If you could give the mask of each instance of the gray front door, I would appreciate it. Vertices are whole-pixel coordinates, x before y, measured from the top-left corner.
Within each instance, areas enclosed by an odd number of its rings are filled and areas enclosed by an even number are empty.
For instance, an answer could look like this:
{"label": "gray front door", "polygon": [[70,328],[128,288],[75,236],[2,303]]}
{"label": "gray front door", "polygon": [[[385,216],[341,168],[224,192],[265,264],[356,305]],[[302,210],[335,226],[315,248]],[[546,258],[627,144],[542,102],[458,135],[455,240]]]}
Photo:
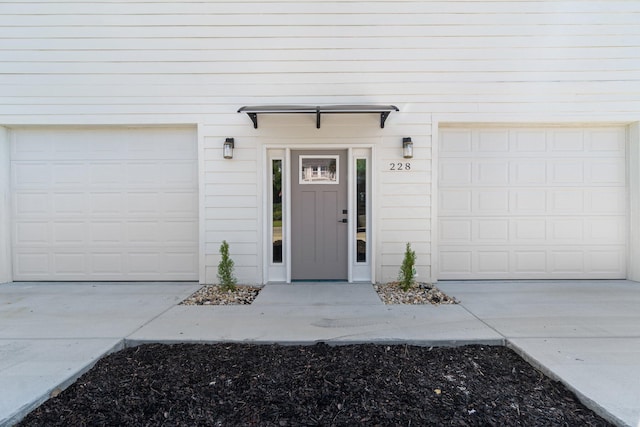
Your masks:
{"label": "gray front door", "polygon": [[291,207],[292,253],[292,280],[347,280],[348,271],[347,254],[348,235],[347,212],[347,150],[335,151],[292,151]]}

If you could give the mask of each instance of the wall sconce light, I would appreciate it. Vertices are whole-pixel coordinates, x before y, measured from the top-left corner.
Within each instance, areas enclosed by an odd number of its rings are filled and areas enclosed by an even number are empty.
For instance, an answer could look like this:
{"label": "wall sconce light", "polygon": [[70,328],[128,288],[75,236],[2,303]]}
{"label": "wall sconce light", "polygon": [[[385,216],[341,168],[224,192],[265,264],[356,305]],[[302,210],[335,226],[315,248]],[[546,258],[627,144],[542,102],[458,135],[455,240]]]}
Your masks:
{"label": "wall sconce light", "polygon": [[233,157],[234,142],[234,138],[226,138],[226,139],[223,145],[223,157],[226,159],[232,159]]}
{"label": "wall sconce light", "polygon": [[403,140],[402,144],[403,148],[403,157],[406,158],[412,158],[413,156],[413,143],[411,137],[404,137]]}

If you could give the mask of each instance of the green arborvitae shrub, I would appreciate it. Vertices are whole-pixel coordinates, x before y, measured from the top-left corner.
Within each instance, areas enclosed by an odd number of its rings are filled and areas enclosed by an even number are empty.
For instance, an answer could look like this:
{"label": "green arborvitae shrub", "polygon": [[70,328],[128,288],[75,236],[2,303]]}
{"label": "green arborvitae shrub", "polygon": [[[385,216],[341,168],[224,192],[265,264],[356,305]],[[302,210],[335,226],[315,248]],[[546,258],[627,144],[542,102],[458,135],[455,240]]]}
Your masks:
{"label": "green arborvitae shrub", "polygon": [[217,276],[220,281],[220,284],[223,290],[228,291],[235,291],[236,287],[236,279],[234,276],[234,261],[230,258],[229,253],[229,244],[225,241],[223,241],[220,247],[221,260],[218,265],[218,271]]}
{"label": "green arborvitae shrub", "polygon": [[413,286],[415,279],[416,273],[415,268],[416,256],[415,252],[411,248],[410,243],[407,243],[403,261],[400,269],[399,276],[399,282],[401,290],[407,291]]}

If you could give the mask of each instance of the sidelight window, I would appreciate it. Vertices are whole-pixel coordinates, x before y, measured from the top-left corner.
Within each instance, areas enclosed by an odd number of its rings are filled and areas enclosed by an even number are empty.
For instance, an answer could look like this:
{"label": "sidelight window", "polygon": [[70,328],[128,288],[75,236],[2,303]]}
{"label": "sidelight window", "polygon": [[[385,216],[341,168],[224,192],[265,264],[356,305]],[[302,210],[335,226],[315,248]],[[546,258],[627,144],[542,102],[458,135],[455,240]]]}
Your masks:
{"label": "sidelight window", "polygon": [[282,169],[283,163],[282,159],[272,159],[272,174],[271,179],[272,183],[271,206],[272,216],[271,214],[272,258],[272,262],[276,264],[281,264],[283,261],[283,236],[282,227],[283,223],[282,216]]}
{"label": "sidelight window", "polygon": [[356,194],[357,198],[356,203],[356,262],[367,262],[367,176],[367,159],[356,159]]}

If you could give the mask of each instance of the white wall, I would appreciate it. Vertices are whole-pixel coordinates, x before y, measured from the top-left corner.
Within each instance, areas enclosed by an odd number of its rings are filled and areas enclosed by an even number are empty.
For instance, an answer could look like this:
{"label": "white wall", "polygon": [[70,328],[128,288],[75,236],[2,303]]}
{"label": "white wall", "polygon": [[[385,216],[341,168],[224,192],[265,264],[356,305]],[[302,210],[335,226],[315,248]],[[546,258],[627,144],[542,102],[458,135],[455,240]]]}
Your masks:
{"label": "white wall", "polygon": [[514,115],[559,115],[586,116],[597,114],[601,119],[635,117],[640,109],[639,57],[640,29],[638,25],[639,2],[623,0],[574,1],[337,1],[306,0],[297,2],[264,0],[251,3],[220,1],[186,3],[178,1],[70,2],[52,1],[0,2],[0,37],[5,38],[0,49],[2,99],[0,123],[53,123],[205,122],[223,127],[246,126],[246,118],[234,113],[239,105],[262,103],[327,103],[372,102],[397,103],[404,113],[423,117],[432,113]]}
{"label": "white wall", "polygon": [[10,203],[10,150],[9,133],[6,128],[0,127],[0,237],[0,283],[8,282],[12,280],[11,269],[11,235],[10,216],[11,212]]}
{"label": "white wall", "polygon": [[629,178],[630,207],[629,214],[630,218],[629,225],[629,242],[628,279],[638,281],[640,281],[640,249],[640,149],[640,121],[629,126],[628,138],[629,140],[629,160],[630,164],[636,167],[630,167],[628,172]]}
{"label": "white wall", "polygon": [[[628,123],[640,120],[640,28],[637,24],[640,2],[620,0],[516,1],[324,1],[320,0],[186,3],[178,1],[138,2],[71,2],[47,1],[0,2],[0,93],[0,124],[143,124],[198,123],[204,158],[204,220],[206,281],[214,281],[218,247],[222,239],[229,240],[240,280],[261,280],[262,241],[261,192],[263,143],[332,143],[363,138],[376,145],[377,280],[395,279],[406,241],[411,241],[418,255],[420,277],[431,276],[431,196],[432,122],[548,123]],[[255,131],[246,115],[235,113],[240,106],[256,104],[355,104],[360,103],[396,104],[402,111],[391,114],[385,129],[377,128],[375,116],[325,116],[321,130],[315,129],[313,117],[260,117],[260,127]],[[403,136],[412,136],[416,149],[411,173],[390,172],[388,164],[401,158],[399,147]],[[236,137],[237,157],[223,162],[220,150],[225,137]]]}

